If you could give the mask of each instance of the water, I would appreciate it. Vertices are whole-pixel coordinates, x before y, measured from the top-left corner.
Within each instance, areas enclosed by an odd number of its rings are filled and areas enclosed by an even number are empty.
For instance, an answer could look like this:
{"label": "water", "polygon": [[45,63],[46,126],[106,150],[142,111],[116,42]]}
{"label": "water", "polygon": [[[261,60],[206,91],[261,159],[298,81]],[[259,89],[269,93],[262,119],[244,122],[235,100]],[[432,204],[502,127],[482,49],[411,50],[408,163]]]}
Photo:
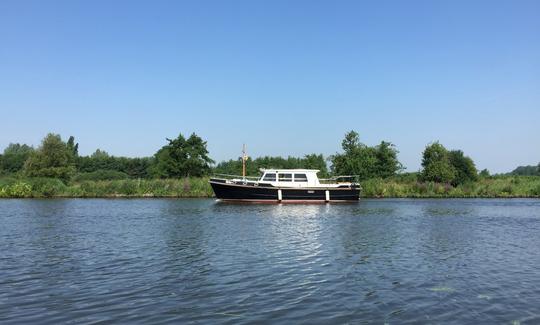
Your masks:
{"label": "water", "polygon": [[357,204],[311,205],[221,205],[211,200],[79,200],[0,200],[0,323],[66,323],[244,323],[375,323],[516,324],[540,324],[540,200],[364,200]]}

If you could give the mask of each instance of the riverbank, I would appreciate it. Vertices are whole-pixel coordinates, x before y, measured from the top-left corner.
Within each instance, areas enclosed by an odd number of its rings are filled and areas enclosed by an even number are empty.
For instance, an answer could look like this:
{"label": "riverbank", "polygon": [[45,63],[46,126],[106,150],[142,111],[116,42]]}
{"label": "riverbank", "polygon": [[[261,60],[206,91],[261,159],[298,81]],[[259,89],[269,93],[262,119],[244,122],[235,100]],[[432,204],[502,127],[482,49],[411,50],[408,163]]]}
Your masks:
{"label": "riverbank", "polygon": [[60,180],[47,178],[28,178],[24,179],[8,178],[0,179],[0,198],[52,198],[56,197],[73,198],[103,198],[126,197],[179,197],[192,198],[197,197],[201,198],[214,196],[212,190],[208,183],[208,178],[161,179],[130,179],[90,181],[70,182],[66,184]]}
{"label": "riverbank", "polygon": [[[126,197],[131,198],[144,197],[203,198],[213,197],[213,193],[207,178],[159,179],[131,179],[74,181],[65,183],[59,179],[45,178],[0,177],[0,198],[111,198]],[[540,176],[495,176],[481,179],[475,182],[465,184],[454,187],[448,184],[442,184],[429,182],[425,183],[419,182],[413,174],[385,179],[373,179],[362,182],[362,198],[540,198]]]}

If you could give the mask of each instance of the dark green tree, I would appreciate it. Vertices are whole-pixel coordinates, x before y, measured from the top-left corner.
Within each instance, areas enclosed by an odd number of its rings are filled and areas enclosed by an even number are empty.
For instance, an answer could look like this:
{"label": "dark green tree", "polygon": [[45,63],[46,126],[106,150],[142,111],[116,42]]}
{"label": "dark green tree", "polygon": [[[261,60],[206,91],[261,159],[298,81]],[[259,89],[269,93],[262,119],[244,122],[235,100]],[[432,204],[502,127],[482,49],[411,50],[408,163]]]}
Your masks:
{"label": "dark green tree", "polygon": [[446,148],[438,142],[434,142],[426,147],[423,153],[422,165],[423,169],[420,175],[421,180],[426,181],[442,183],[451,183],[454,179],[456,175],[456,171],[450,161],[449,154]]}
{"label": "dark green tree", "polygon": [[175,139],[166,139],[169,143],[160,149],[155,155],[155,163],[152,169],[154,175],[161,178],[182,177],[194,176],[199,177],[209,174],[210,170],[210,166],[214,161],[208,156],[207,143],[194,133],[187,139],[181,134]]}
{"label": "dark green tree", "polygon": [[380,145],[373,147],[367,146],[359,141],[358,132],[351,131],[346,134],[342,144],[343,153],[334,155],[330,157],[334,174],[341,175],[358,175],[361,180],[379,177],[384,178],[395,175],[397,171],[401,170],[402,166],[397,157],[398,152],[394,145],[388,142],[382,141]]}
{"label": "dark green tree", "polygon": [[520,166],[515,169],[510,173],[514,175],[534,176],[540,176],[540,163],[536,166],[531,165],[527,166]]}
{"label": "dark green tree", "polygon": [[37,176],[42,177],[48,177],[57,178],[68,181],[75,171],[75,168],[73,152],[61,138],[60,135],[50,133],[44,138],[40,147],[29,156],[24,165],[24,170],[27,175],[33,177]]}
{"label": "dark green tree", "polygon": [[475,181],[478,179],[478,175],[477,170],[473,161],[470,157],[464,155],[463,151],[459,150],[453,150],[448,153],[450,163],[453,167],[455,171],[455,176],[451,183],[455,186],[468,182]]}
{"label": "dark green tree", "polygon": [[390,177],[395,175],[395,174],[403,169],[402,165],[399,161],[397,157],[398,151],[393,143],[382,141],[379,145],[375,147],[376,151],[377,163],[377,176],[384,178]]}
{"label": "dark green tree", "polygon": [[8,173],[14,173],[20,171],[23,167],[25,162],[34,150],[32,147],[25,144],[13,143],[10,143],[4,150],[0,164],[0,169]]}
{"label": "dark green tree", "polygon": [[75,138],[72,136],[70,136],[67,142],[67,146],[68,148],[72,153],[72,157],[76,158],[77,156],[78,158],[78,150],[79,144],[77,143],[75,143]]}
{"label": "dark green tree", "polygon": [[489,173],[488,169],[482,169],[484,170],[480,171],[479,176],[483,178],[486,178],[490,176],[490,171]]}
{"label": "dark green tree", "polygon": [[[288,156],[287,158],[266,156],[253,159],[250,156],[246,162],[246,172],[248,176],[259,176],[260,172],[260,169],[267,169],[271,168],[278,169],[319,169],[319,177],[328,177],[328,169],[326,165],[326,160],[322,154],[309,154],[301,158]],[[240,175],[242,171],[242,165],[241,158],[240,158],[218,163],[213,170],[215,173],[222,174]]]}
{"label": "dark green tree", "polygon": [[301,162],[301,166],[299,166],[300,168],[313,169],[318,169],[319,171],[318,176],[322,178],[325,178],[329,176],[328,169],[325,158],[322,154],[307,154],[309,155],[305,155]]}

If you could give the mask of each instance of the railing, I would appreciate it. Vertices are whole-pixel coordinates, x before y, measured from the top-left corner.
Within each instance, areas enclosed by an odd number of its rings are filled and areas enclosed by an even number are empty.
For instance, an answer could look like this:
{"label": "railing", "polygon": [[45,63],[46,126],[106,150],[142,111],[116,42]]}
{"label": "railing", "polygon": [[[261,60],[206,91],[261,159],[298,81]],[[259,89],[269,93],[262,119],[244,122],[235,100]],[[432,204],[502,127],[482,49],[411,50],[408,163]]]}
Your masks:
{"label": "railing", "polygon": [[[324,179],[319,179],[319,183],[323,184],[336,183],[359,183],[359,175],[342,175]],[[259,181],[261,177],[253,176],[248,176],[244,177],[240,175],[222,174],[213,174],[212,177],[220,178],[230,180],[234,179],[238,180],[255,181]]]}
{"label": "railing", "polygon": [[253,181],[257,181],[261,178],[260,177],[252,176],[245,176],[245,177],[241,175],[222,174],[221,174],[213,174],[212,177],[227,179],[231,180],[232,179],[237,179],[244,180],[242,179]]}
{"label": "railing", "polygon": [[359,175],[339,175],[341,176],[337,176],[329,178],[323,179],[319,179],[320,184],[337,183],[346,182],[355,183],[359,183]]}

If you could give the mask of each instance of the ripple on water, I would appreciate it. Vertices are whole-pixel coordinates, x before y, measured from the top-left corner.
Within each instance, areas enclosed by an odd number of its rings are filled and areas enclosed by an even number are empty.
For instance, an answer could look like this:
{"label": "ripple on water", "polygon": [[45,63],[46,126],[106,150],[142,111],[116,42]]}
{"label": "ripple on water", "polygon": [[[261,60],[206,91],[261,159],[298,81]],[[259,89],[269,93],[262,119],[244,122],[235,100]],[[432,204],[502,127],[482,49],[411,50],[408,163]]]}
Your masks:
{"label": "ripple on water", "polygon": [[365,200],[353,205],[237,205],[217,204],[212,200],[5,200],[0,203],[0,323],[41,323],[45,324],[111,322],[144,323],[330,323],[540,323],[539,255],[540,200]]}

